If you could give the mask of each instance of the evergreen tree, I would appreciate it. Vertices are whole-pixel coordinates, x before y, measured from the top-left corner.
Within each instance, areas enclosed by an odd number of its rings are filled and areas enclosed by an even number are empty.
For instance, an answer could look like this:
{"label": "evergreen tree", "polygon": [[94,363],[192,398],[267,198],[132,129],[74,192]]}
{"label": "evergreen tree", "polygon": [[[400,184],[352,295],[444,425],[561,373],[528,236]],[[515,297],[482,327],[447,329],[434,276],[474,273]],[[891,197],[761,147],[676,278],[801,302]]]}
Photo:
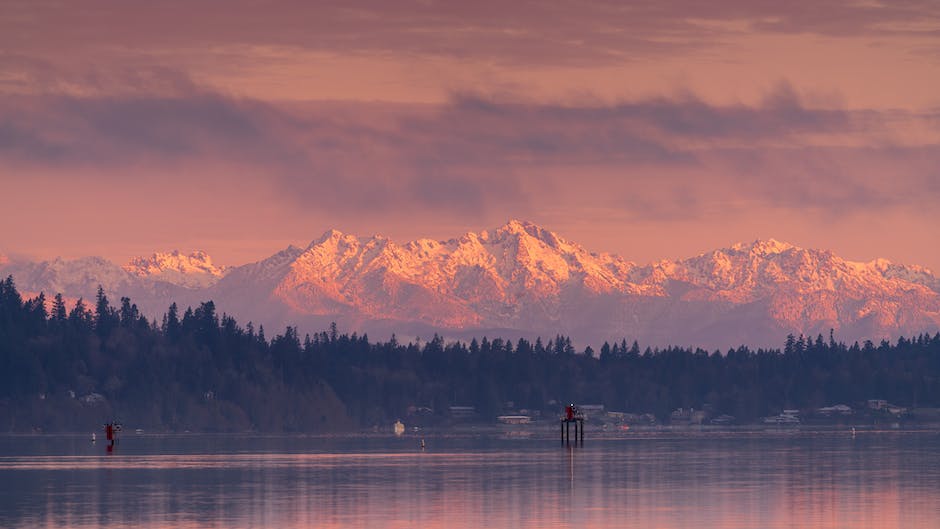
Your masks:
{"label": "evergreen tree", "polygon": [[57,293],[54,298],[53,306],[51,316],[52,321],[58,323],[62,323],[66,321],[67,317],[66,305],[64,301],[61,293]]}
{"label": "evergreen tree", "polygon": [[109,334],[119,321],[114,311],[111,307],[108,299],[101,285],[97,288],[95,311],[95,326],[99,336],[103,337]]}
{"label": "evergreen tree", "polygon": [[69,314],[68,320],[74,328],[81,330],[87,328],[91,328],[94,324],[94,315],[86,307],[82,298],[79,298]]}

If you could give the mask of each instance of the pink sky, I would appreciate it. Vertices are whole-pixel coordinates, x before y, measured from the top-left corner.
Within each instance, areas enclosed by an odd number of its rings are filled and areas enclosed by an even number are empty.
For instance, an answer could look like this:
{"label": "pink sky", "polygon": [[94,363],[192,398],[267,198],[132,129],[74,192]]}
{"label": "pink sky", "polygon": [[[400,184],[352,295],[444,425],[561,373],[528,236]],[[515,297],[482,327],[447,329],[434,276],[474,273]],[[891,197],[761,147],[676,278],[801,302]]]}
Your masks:
{"label": "pink sky", "polygon": [[666,1],[634,6],[624,2],[215,2],[7,2],[0,11],[0,186],[6,199],[0,211],[0,252],[44,257],[98,254],[120,261],[157,250],[204,248],[221,264],[239,264],[265,257],[290,243],[305,244],[330,227],[363,235],[382,233],[402,241],[423,236],[444,238],[501,224],[511,217],[531,220],[598,251],[612,251],[636,261],[685,256],[744,240],[771,237],[809,247],[830,248],[848,259],[866,260],[878,257],[940,269],[940,4],[934,1]]}

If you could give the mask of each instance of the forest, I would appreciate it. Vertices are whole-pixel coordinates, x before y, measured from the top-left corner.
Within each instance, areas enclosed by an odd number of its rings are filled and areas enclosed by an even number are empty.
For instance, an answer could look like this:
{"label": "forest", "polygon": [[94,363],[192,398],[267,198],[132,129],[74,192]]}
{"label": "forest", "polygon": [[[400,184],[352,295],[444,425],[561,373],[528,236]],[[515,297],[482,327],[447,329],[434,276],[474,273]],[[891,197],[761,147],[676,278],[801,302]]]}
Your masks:
{"label": "forest", "polygon": [[845,344],[830,336],[791,336],[777,349],[751,349],[745,346],[722,351],[678,347],[650,348],[625,340],[577,350],[567,336],[512,341],[482,337],[466,343],[437,337],[422,342],[373,341],[366,335],[339,332],[335,325],[321,332],[302,336],[291,326],[268,338],[263,327],[218,314],[212,300],[182,310],[173,303],[160,321],[148,320],[127,297],[113,304],[99,288],[97,299],[68,308],[61,295],[23,299],[11,276],[0,282],[0,432],[88,431],[111,419],[148,431],[289,432],[336,432],[385,425],[420,409],[425,421],[446,424],[450,406],[473,406],[479,421],[494,422],[497,415],[520,409],[554,418],[563,402],[604,404],[605,409],[652,416],[665,423],[676,408],[696,408],[733,416],[738,423],[754,422],[785,409],[805,410],[841,403],[853,405],[877,398],[908,408],[940,407],[940,333],[888,341]]}

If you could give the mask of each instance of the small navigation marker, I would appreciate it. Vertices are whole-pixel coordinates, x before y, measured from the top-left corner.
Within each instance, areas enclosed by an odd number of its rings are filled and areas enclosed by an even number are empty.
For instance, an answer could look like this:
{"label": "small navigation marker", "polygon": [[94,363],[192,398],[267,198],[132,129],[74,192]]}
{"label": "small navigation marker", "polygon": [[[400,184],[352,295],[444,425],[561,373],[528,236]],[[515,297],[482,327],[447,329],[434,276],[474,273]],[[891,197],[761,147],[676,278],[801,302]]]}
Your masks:
{"label": "small navigation marker", "polygon": [[117,440],[117,435],[122,429],[122,425],[116,421],[112,421],[104,424],[104,429],[107,439],[109,443],[107,447],[107,452],[112,452],[114,447]]}
{"label": "small navigation marker", "polygon": [[426,446],[425,441],[423,438],[420,441],[420,448],[423,450],[425,450]]}
{"label": "small navigation marker", "polygon": [[573,423],[575,427],[575,433],[574,437],[575,445],[579,442],[583,445],[584,435],[584,414],[572,403],[565,407],[565,414],[561,419],[561,442],[564,444],[570,442],[570,425]]}

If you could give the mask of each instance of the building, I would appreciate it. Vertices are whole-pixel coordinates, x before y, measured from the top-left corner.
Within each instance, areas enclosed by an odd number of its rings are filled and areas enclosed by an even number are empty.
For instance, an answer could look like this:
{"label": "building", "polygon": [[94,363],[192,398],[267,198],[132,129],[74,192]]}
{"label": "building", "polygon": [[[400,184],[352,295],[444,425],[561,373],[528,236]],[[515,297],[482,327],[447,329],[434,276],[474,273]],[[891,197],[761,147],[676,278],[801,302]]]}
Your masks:
{"label": "building", "polygon": [[832,406],[824,407],[817,409],[817,413],[821,415],[827,416],[834,415],[851,415],[853,412],[852,408],[847,405],[843,404],[837,404]]}
{"label": "building", "polygon": [[602,416],[605,412],[605,408],[603,404],[580,404],[575,407],[585,418],[598,417]]}
{"label": "building", "polygon": [[530,424],[531,422],[531,417],[524,415],[503,415],[497,417],[497,421],[503,424],[515,425]]}

